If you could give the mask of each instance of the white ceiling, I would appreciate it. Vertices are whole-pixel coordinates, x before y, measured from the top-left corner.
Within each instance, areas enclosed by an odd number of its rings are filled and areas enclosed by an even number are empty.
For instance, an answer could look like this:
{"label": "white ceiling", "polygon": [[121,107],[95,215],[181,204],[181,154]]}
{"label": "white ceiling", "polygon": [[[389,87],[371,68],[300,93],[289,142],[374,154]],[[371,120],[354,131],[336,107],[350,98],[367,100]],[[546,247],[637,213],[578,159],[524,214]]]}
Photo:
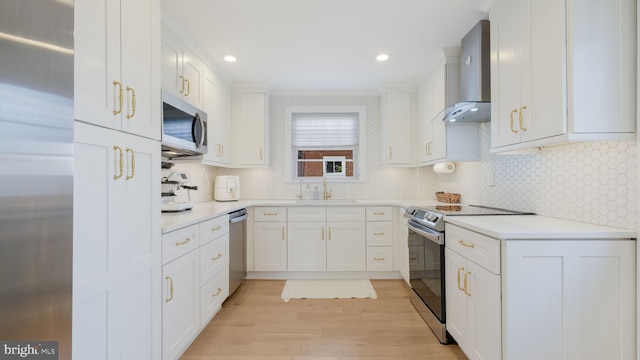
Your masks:
{"label": "white ceiling", "polygon": [[[460,40],[477,21],[489,18],[485,10],[493,0],[162,0],[163,19],[181,34],[186,35],[201,48],[232,83],[249,82],[266,84],[272,89],[282,91],[317,90],[376,90],[384,83],[406,82],[417,83],[440,59],[443,47],[459,46]],[[390,53],[390,59],[383,63],[375,62],[375,56],[381,52]],[[222,54],[233,54],[239,59],[234,64],[222,61]]]}

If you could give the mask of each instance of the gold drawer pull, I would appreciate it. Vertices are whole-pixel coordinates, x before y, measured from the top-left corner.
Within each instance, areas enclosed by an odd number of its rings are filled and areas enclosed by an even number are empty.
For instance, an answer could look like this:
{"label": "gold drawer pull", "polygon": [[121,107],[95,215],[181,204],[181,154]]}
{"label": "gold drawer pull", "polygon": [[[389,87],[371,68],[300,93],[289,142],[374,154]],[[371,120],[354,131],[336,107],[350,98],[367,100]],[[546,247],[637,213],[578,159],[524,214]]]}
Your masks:
{"label": "gold drawer pull", "polygon": [[285,229],[286,228],[282,227],[282,239],[284,242],[285,238]]}
{"label": "gold drawer pull", "polygon": [[471,272],[466,272],[464,276],[464,292],[467,296],[471,296],[471,294],[472,293],[468,292],[468,275],[471,275]]}
{"label": "gold drawer pull", "polygon": [[184,245],[192,241],[191,240],[190,238],[189,238],[187,238],[183,241],[179,241],[174,244],[177,246],[179,246]]}
{"label": "gold drawer pull", "polygon": [[409,260],[412,261],[417,260],[417,257],[410,257]]}
{"label": "gold drawer pull", "polygon": [[380,232],[378,233],[374,233],[374,235],[379,236],[381,236],[385,234],[384,232]]}
{"label": "gold drawer pull", "polygon": [[214,257],[211,258],[212,261],[214,261],[222,257],[222,254],[220,253],[218,253],[218,255]]}
{"label": "gold drawer pull", "polygon": [[135,174],[135,154],[134,150],[128,147],[126,147],[126,152],[129,153],[130,151],[131,155],[131,175],[127,175],[124,179],[129,180],[133,178]]}
{"label": "gold drawer pull", "polygon": [[379,216],[386,214],[383,212],[374,212],[374,215]]}
{"label": "gold drawer pull", "polygon": [[276,212],[264,212],[263,215],[266,216],[276,216],[280,213]]}
{"label": "gold drawer pull", "polygon": [[218,288],[217,292],[213,294],[212,293],[212,298],[214,298],[222,293],[222,289],[220,288]]}
{"label": "gold drawer pull", "polygon": [[114,174],[113,179],[116,180],[122,177],[124,171],[123,160],[123,153],[122,148],[116,145],[113,145],[114,153],[117,151],[119,154],[119,174],[117,175]]}
{"label": "gold drawer pull", "polygon": [[386,259],[384,257],[380,258],[376,258],[378,257],[374,258],[374,260],[378,261],[382,261]]}
{"label": "gold drawer pull", "polygon": [[461,277],[460,273],[464,270],[464,267],[462,267],[458,269],[457,274],[457,285],[458,289],[464,292],[466,292],[465,288],[461,287],[461,281],[460,283]]}
{"label": "gold drawer pull", "polygon": [[221,229],[223,227],[219,225],[210,229],[212,230],[210,231],[216,231]]}
{"label": "gold drawer pull", "polygon": [[168,280],[169,280],[170,292],[169,296],[166,300],[165,298],[165,302],[168,302],[172,300],[173,298],[174,287],[173,286],[173,280],[170,276],[166,276],[165,279]]}
{"label": "gold drawer pull", "polygon": [[463,246],[470,248],[474,248],[474,244],[472,243],[468,243],[463,240],[459,240],[458,243]]}

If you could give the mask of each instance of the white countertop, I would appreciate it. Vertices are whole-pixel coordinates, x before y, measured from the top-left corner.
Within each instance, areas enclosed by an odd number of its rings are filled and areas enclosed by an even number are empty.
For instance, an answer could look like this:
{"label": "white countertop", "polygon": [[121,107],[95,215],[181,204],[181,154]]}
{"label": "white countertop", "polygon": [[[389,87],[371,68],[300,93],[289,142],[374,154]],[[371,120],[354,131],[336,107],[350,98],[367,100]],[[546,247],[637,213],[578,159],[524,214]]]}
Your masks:
{"label": "white countertop", "polygon": [[194,209],[185,212],[173,213],[162,213],[161,219],[162,233],[166,233],[235,211],[243,208],[257,206],[399,206],[403,207],[410,206],[427,206],[444,205],[434,200],[419,200],[405,199],[403,200],[306,200],[302,201],[298,200],[245,200],[225,202],[218,202],[214,201],[194,204]]}
{"label": "white countertop", "polygon": [[511,240],[540,239],[558,239],[562,240],[579,239],[625,239],[636,238],[638,234],[634,230],[611,227],[576,221],[568,220],[537,215],[506,215],[504,216],[453,216],[445,217],[445,221],[488,236],[500,239]]}

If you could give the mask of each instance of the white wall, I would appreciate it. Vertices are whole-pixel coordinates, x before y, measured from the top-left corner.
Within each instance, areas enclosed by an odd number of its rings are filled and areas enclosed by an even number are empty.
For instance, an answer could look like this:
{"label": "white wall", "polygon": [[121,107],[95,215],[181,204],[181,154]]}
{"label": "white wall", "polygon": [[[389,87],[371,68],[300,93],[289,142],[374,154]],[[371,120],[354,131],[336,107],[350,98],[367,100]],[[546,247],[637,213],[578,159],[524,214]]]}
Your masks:
{"label": "white wall", "polygon": [[[201,190],[192,193],[192,199],[197,202],[208,201],[212,198],[213,180],[216,175],[239,175],[241,179],[241,193],[243,199],[294,199],[299,189],[298,183],[289,183],[284,173],[284,111],[286,106],[323,105],[364,105],[367,110],[367,178],[365,182],[351,184],[339,183],[330,184],[336,198],[353,199],[433,199],[436,191],[459,192],[462,196],[462,202],[529,211],[544,215],[626,228],[636,229],[637,207],[637,151],[635,142],[583,143],[544,148],[536,155],[498,155],[489,153],[490,139],[490,123],[481,124],[481,162],[457,163],[456,173],[448,175],[435,175],[430,166],[416,169],[385,167],[380,166],[381,146],[381,125],[380,96],[272,96],[271,101],[271,167],[267,169],[228,169],[194,165],[180,165],[175,168],[188,172]],[[489,186],[494,175],[494,186]],[[184,189],[181,198],[187,197]]]}

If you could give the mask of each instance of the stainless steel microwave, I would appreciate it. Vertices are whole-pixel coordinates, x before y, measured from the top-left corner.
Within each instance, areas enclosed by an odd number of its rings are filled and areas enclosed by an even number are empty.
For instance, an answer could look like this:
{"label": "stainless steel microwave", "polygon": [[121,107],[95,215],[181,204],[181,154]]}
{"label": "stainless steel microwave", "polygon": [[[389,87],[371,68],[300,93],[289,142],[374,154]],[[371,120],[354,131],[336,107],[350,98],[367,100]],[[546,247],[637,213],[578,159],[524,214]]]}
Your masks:
{"label": "stainless steel microwave", "polygon": [[207,115],[204,111],[200,110],[178,97],[163,90],[162,93],[163,106],[162,113],[162,155],[170,158],[182,156],[193,156],[206,154],[208,150],[207,145]]}

